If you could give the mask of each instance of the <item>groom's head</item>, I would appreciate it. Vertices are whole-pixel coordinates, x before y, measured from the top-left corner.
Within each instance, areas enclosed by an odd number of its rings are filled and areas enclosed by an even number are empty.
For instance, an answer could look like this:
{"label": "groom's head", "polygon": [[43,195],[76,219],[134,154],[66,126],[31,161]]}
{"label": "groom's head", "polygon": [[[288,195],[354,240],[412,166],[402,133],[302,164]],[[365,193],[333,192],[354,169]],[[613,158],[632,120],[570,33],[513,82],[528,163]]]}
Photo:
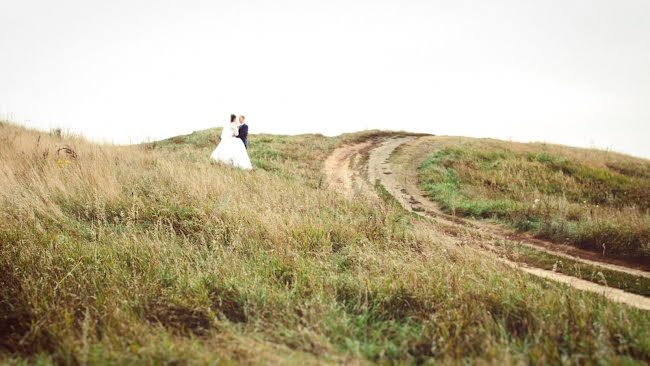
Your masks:
{"label": "groom's head", "polygon": [[244,115],[240,115],[239,118],[239,123],[241,124],[245,123],[245,117]]}
{"label": "groom's head", "polygon": [[234,122],[235,121],[237,116],[235,114],[231,114],[230,118],[231,122]]}

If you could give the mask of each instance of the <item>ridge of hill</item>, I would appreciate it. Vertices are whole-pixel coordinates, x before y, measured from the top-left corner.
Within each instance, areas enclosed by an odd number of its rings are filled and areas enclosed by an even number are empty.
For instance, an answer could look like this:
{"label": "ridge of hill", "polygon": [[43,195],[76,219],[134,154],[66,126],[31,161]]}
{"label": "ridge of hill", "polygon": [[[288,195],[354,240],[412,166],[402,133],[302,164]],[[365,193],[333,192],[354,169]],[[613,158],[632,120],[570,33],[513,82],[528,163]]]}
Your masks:
{"label": "ridge of hill", "polygon": [[[121,363],[153,364],[276,363],[288,364],[393,363],[559,363],[580,364],[601,362],[639,364],[650,362],[650,312],[612,302],[605,297],[528,275],[458,242],[453,234],[408,212],[378,187],[370,187],[381,194],[367,195],[351,181],[351,197],[329,183],[323,170],[326,159],[339,147],[400,133],[372,131],[334,137],[254,135],[249,137],[252,173],[209,162],[209,156],[218,139],[216,128],[137,147],[94,144],[73,136],[58,136],[0,122],[0,356],[0,363],[78,364]],[[364,163],[364,153],[349,162],[354,175]]]}

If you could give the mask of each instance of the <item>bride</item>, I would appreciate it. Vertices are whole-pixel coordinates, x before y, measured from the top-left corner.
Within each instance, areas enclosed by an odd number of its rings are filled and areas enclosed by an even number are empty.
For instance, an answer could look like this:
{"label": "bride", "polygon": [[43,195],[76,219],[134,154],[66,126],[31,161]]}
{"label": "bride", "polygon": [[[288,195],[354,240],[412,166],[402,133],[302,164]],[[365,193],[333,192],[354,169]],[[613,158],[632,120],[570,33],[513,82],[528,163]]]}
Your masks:
{"label": "bride", "polygon": [[239,133],[239,125],[236,121],[236,116],[231,114],[231,123],[223,128],[221,136],[221,141],[211,155],[211,159],[214,159],[215,161],[233,165],[233,166],[247,170],[253,169],[243,141],[237,137]]}

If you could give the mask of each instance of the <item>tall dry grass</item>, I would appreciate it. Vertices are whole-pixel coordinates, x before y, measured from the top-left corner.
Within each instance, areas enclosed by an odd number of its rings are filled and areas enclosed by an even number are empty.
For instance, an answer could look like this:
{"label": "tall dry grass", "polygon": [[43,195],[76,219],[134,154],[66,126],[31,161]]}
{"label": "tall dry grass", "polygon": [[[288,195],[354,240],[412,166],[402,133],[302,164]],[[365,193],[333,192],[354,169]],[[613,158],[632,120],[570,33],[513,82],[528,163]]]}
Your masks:
{"label": "tall dry grass", "polygon": [[[318,160],[340,141],[319,137],[258,136],[251,139],[251,154],[258,168],[250,173],[211,163],[205,154],[211,147],[180,143],[124,147],[94,144],[71,136],[56,137],[4,123],[0,125],[0,356],[5,361],[80,364],[113,363],[161,364],[264,363],[420,362],[447,361],[529,363],[650,362],[649,313],[613,304],[603,298],[526,276],[471,251],[393,206],[368,198],[349,200],[319,184]],[[63,151],[55,152],[66,145],[77,157]]]}

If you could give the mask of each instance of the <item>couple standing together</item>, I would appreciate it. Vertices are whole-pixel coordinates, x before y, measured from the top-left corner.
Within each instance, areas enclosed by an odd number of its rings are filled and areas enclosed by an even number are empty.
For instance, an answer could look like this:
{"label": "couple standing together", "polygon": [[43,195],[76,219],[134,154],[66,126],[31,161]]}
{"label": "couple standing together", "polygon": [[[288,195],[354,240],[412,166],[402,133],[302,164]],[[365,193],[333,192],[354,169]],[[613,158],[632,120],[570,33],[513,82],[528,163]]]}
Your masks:
{"label": "couple standing together", "polygon": [[245,116],[239,116],[238,121],[236,115],[232,114],[228,125],[223,128],[221,136],[221,141],[211,155],[211,158],[218,162],[229,164],[242,169],[249,170],[253,168],[247,153],[247,146],[248,126],[245,122]]}

